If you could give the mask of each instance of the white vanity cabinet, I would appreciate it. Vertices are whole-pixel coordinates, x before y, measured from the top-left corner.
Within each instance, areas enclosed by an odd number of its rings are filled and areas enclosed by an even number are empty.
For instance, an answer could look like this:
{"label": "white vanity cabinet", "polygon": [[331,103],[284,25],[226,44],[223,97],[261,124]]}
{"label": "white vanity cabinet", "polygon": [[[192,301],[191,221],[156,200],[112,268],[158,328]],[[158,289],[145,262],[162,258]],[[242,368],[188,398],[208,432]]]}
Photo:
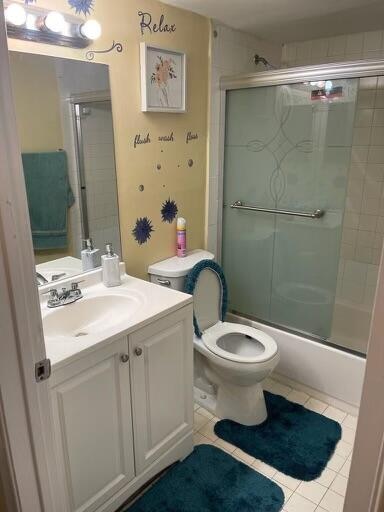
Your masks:
{"label": "white vanity cabinet", "polygon": [[133,493],[161,470],[177,460],[188,455],[192,448],[193,412],[193,371],[192,306],[188,305],[114,341],[107,341],[97,349],[66,365],[53,370],[50,383],[57,465],[60,478],[65,484],[63,512],[105,512],[115,510]]}

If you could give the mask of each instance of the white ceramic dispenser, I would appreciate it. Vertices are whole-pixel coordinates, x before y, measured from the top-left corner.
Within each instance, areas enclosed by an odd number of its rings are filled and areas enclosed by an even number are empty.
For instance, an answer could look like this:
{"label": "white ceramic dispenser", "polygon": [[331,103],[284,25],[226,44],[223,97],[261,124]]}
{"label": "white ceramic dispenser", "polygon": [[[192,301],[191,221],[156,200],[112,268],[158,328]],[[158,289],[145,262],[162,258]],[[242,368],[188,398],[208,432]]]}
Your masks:
{"label": "white ceramic dispenser", "polygon": [[100,267],[101,263],[100,253],[100,249],[95,249],[93,244],[92,237],[83,241],[86,247],[81,251],[82,269],[84,271],[88,271]]}
{"label": "white ceramic dispenser", "polygon": [[102,255],[101,260],[102,260],[102,264],[103,284],[107,287],[113,287],[121,285],[120,264],[119,266],[120,260],[118,255],[114,253],[113,249],[112,244],[106,244],[106,254]]}

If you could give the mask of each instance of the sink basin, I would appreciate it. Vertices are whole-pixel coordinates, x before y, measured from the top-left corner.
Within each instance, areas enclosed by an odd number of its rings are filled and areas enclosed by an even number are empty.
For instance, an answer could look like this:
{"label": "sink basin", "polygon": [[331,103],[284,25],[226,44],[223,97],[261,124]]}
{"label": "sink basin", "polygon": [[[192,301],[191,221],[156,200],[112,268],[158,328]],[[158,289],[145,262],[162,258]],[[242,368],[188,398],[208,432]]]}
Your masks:
{"label": "sink basin", "polygon": [[109,294],[83,298],[74,303],[53,309],[43,317],[43,326],[45,337],[48,338],[64,337],[69,338],[80,338],[101,333],[113,329],[136,313],[142,304],[142,300],[138,297],[132,294]]}

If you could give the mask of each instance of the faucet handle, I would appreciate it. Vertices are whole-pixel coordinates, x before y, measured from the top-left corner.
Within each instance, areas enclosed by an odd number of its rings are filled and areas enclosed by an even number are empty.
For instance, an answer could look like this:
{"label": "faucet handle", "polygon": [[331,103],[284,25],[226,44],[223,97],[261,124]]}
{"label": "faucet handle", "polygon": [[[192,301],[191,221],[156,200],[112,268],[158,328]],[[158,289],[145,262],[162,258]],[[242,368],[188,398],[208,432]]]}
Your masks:
{"label": "faucet handle", "polygon": [[47,291],[42,294],[43,295],[48,295],[49,293],[50,297],[51,298],[56,298],[58,295],[58,293],[57,289],[51,289]]}
{"label": "faucet handle", "polygon": [[73,282],[71,283],[71,287],[72,291],[78,290],[79,288],[79,286],[78,285],[83,282],[85,281],[83,280],[75,282]]}

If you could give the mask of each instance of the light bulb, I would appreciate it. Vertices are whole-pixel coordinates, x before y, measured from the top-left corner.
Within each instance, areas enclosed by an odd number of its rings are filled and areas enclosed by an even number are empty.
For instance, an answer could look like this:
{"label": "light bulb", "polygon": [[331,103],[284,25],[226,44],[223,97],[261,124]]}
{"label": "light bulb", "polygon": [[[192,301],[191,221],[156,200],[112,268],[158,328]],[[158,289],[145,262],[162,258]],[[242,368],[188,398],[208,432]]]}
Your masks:
{"label": "light bulb", "polygon": [[61,13],[54,11],[52,11],[45,17],[44,22],[45,27],[51,31],[55,33],[59,33],[64,31],[66,24],[65,18],[64,17]]}
{"label": "light bulb", "polygon": [[91,40],[95,40],[99,38],[102,34],[102,30],[101,26],[99,22],[95,20],[88,20],[83,24],[81,25],[80,30],[82,36],[86,38]]}
{"label": "light bulb", "polygon": [[27,14],[23,6],[19,4],[13,3],[8,6],[5,11],[5,18],[8,23],[17,26],[23,26],[26,22]]}

